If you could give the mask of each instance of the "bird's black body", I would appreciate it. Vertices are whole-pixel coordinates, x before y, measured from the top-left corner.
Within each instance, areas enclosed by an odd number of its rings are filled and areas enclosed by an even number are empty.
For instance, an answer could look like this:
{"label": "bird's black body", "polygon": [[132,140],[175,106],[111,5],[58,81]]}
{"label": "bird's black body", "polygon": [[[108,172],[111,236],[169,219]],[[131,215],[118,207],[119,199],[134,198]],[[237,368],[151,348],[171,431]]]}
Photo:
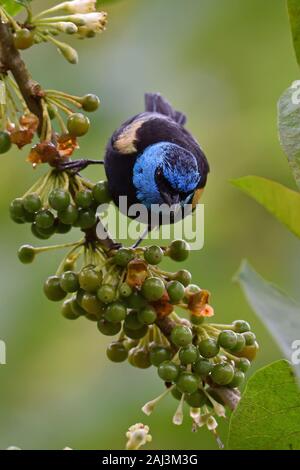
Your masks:
{"label": "bird's black body", "polygon": [[[155,202],[159,193],[162,197],[162,201],[170,205],[173,201],[182,202],[185,197],[190,197],[190,202],[195,206],[206,183],[209,167],[206,157],[197,142],[184,127],[186,119],[183,114],[175,110],[158,94],[145,94],[146,111],[133,117],[124,123],[112,136],[107,146],[104,163],[110,192],[115,203],[118,207],[120,196],[127,196],[129,205],[141,203]],[[185,189],[184,182],[189,177],[193,177],[193,171],[199,175]],[[148,187],[143,188],[143,170],[151,181]],[[168,179],[164,176],[167,171],[172,173]],[[177,172],[176,168],[177,162],[181,165]],[[164,167],[167,158],[168,169]],[[156,159],[158,163],[148,161]],[[137,191],[139,186],[142,186],[141,191]],[[143,189],[146,194],[142,199]],[[155,173],[152,179],[151,171]]]}

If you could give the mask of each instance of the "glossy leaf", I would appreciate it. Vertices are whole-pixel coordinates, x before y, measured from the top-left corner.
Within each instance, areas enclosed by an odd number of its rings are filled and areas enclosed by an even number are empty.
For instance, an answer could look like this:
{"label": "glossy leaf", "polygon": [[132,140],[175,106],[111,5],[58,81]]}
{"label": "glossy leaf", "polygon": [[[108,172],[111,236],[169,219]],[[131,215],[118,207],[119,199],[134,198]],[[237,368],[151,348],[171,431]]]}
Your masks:
{"label": "glossy leaf", "polygon": [[[270,332],[274,337],[285,356],[291,361],[293,351],[293,342],[300,339],[300,306],[274,285],[264,280],[251,266],[247,261],[243,261],[239,271],[235,277],[235,279],[241,286],[250,305],[254,311],[264,323]],[[295,371],[300,375],[300,366],[298,366]]]}
{"label": "glossy leaf", "polygon": [[232,181],[233,185],[240,189],[259,203],[272,214],[292,232],[298,237],[300,237],[300,194],[274,181],[262,177],[254,176],[247,176]]}
{"label": "glossy leaf", "polygon": [[26,2],[21,0],[4,0],[1,6],[11,15],[15,15],[21,11],[24,6]]}
{"label": "glossy leaf", "polygon": [[284,151],[287,155],[290,166],[297,184],[300,190],[300,81],[295,81],[282,95],[278,103],[278,125],[280,142]]}
{"label": "glossy leaf", "polygon": [[256,372],[250,379],[238,407],[231,417],[229,431],[228,448],[232,450],[300,450],[300,392],[290,365],[286,360],[280,360]]}

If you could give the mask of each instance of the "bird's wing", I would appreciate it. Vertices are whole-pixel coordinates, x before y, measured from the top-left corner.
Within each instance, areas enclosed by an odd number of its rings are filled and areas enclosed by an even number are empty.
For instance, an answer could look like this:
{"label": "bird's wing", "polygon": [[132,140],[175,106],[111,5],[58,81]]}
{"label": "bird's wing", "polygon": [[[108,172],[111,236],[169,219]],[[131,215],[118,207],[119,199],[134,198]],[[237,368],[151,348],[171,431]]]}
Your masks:
{"label": "bird's wing", "polygon": [[173,120],[178,124],[183,126],[186,122],[186,116],[182,113],[178,111],[174,110],[174,108],[158,93],[145,93],[145,108],[146,112],[155,113],[161,114],[167,116]]}

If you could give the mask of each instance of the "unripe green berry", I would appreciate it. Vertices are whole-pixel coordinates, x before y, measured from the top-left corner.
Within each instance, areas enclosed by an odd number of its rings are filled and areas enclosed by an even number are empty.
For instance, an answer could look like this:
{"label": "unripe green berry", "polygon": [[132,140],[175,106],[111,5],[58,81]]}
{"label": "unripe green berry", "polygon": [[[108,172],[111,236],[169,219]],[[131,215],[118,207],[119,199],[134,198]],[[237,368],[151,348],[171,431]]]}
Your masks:
{"label": "unripe green berry", "polygon": [[81,302],[80,304],[85,311],[89,314],[94,316],[94,320],[96,319],[100,319],[100,317],[104,310],[102,304],[99,300],[96,295],[88,292],[85,292],[82,297]]}
{"label": "unripe green berry", "polygon": [[25,211],[22,198],[15,198],[11,203],[9,208],[11,217],[14,219],[12,220],[19,219],[23,219],[25,216]]}
{"label": "unripe green berry", "polygon": [[195,392],[197,390],[199,383],[199,377],[189,372],[181,372],[176,382],[176,384],[178,388],[182,393],[186,393],[190,394]]}
{"label": "unripe green berry", "polygon": [[199,359],[193,366],[193,371],[202,378],[203,378],[207,377],[212,370],[213,369],[213,365],[209,360],[205,359]]}
{"label": "unripe green berry", "polygon": [[112,286],[103,284],[97,291],[97,296],[99,300],[105,304],[108,304],[114,301],[116,295],[115,290]]}
{"label": "unripe green berry", "polygon": [[160,278],[156,277],[150,277],[145,280],[142,286],[141,291],[143,296],[149,301],[156,301],[160,299],[163,295],[165,291],[165,286],[163,282]]}
{"label": "unripe green berry", "polygon": [[126,248],[120,248],[114,256],[113,261],[114,259],[115,264],[121,267],[126,267],[130,261],[134,258],[134,253],[132,249]]}
{"label": "unripe green berry", "polygon": [[79,282],[77,273],[70,271],[66,271],[61,275],[60,282],[61,287],[65,292],[70,293],[76,292],[79,288]]}
{"label": "unripe green berry", "polygon": [[145,299],[139,292],[135,291],[127,298],[128,307],[133,309],[138,310],[142,309],[147,306],[147,302]]}
{"label": "unripe green berry", "polygon": [[173,329],[170,337],[173,344],[178,347],[183,347],[189,345],[192,341],[193,337],[191,329],[189,327],[182,325],[178,325],[173,328]]}
{"label": "unripe green berry", "polygon": [[79,274],[78,278],[80,287],[84,290],[88,292],[92,293],[96,292],[99,288],[101,283],[102,278],[101,274],[90,267],[84,267]]}
{"label": "unripe green berry", "polygon": [[34,36],[33,32],[26,28],[22,28],[22,29],[16,31],[13,36],[14,42],[15,47],[20,50],[24,50],[30,48],[34,43]]}
{"label": "unripe green berry", "polygon": [[171,395],[172,393],[172,395],[176,400],[180,401],[182,397],[182,393],[177,387],[177,386],[173,387],[172,388]]}
{"label": "unripe green berry", "polygon": [[199,354],[197,347],[192,344],[188,344],[190,345],[184,347],[180,349],[179,353],[179,357],[181,364],[188,365],[186,364],[191,364],[197,361]]}
{"label": "unripe green berry", "polygon": [[18,251],[18,257],[20,261],[24,264],[29,264],[33,262],[36,253],[34,247],[33,247],[30,245],[22,245]]}
{"label": "unripe green berry", "polygon": [[68,225],[72,225],[76,223],[78,219],[79,215],[78,209],[75,207],[71,205],[70,205],[65,209],[63,210],[58,212],[58,216],[60,221],[64,224]]}
{"label": "unripe green berry", "polygon": [[107,320],[103,318],[99,320],[97,324],[99,331],[103,334],[107,336],[113,336],[119,333],[121,329],[121,323],[112,323],[107,321]]}
{"label": "unripe green berry", "polygon": [[196,390],[195,392],[189,395],[185,396],[185,400],[190,407],[196,408],[200,408],[206,404],[208,399],[204,392],[201,390]]}
{"label": "unripe green berry", "polygon": [[171,359],[172,355],[172,353],[170,349],[160,346],[155,346],[150,348],[150,358],[151,364],[157,367],[162,363]]}
{"label": "unripe green berry", "polygon": [[242,351],[245,347],[246,345],[246,341],[243,335],[239,333],[237,333],[237,342],[235,347],[231,349],[231,352],[238,352]]}
{"label": "unripe green berry", "polygon": [[9,151],[11,147],[11,140],[10,136],[7,132],[3,131],[1,131],[0,134],[0,154],[3,154]]}
{"label": "unripe green berry", "polygon": [[53,226],[55,221],[55,218],[53,214],[48,210],[41,210],[36,213],[35,220],[36,224],[39,229],[47,229]]}
{"label": "unripe green berry", "polygon": [[69,225],[63,224],[60,220],[56,219],[56,220],[54,228],[56,233],[59,234],[65,234],[69,232],[70,232],[71,228],[72,228],[71,225]]}
{"label": "unripe green berry", "polygon": [[148,331],[148,327],[147,325],[143,325],[138,329],[131,329],[126,326],[126,324],[124,324],[123,328],[124,332],[128,338],[133,339],[140,339],[144,337],[147,333]]}
{"label": "unripe green berry", "polygon": [[245,339],[246,346],[253,346],[251,345],[255,344],[256,339],[256,335],[253,332],[249,331],[244,333],[243,334],[243,335]]}
{"label": "unripe green berry", "polygon": [[154,246],[147,247],[144,253],[144,258],[149,264],[153,265],[157,265],[162,261],[163,257],[163,252],[161,248],[159,246],[153,245]]}
{"label": "unripe green berry", "polygon": [[158,374],[160,378],[166,382],[174,382],[177,378],[179,374],[179,369],[177,365],[171,361],[165,361],[158,366]]}
{"label": "unripe green berry", "polygon": [[145,324],[148,325],[152,324],[156,321],[157,315],[157,314],[154,308],[150,306],[148,306],[138,312],[138,320],[139,320],[141,324]]}
{"label": "unripe green berry", "polygon": [[129,357],[128,357],[130,364],[136,367],[143,369],[150,368],[151,364],[149,357],[149,351],[145,348],[141,347],[137,347],[132,349],[129,351]]}
{"label": "unripe green berry", "polygon": [[52,190],[49,196],[49,203],[52,208],[58,211],[63,211],[67,209],[70,204],[70,196],[68,192],[61,188],[57,188]]}
{"label": "unripe green berry", "polygon": [[127,359],[128,355],[128,351],[125,347],[123,343],[121,342],[115,341],[117,342],[112,342],[107,348],[106,353],[108,358],[113,362],[123,362]]}
{"label": "unripe green berry", "polygon": [[72,304],[72,299],[69,299],[65,301],[62,306],[61,312],[64,317],[71,320],[75,320],[75,319],[79,318],[80,314],[79,316],[78,314],[73,312],[71,304]]}
{"label": "unripe green berry", "polygon": [[85,189],[86,190],[82,190],[76,193],[75,198],[76,205],[81,208],[86,209],[90,208],[93,204],[94,202],[93,195],[91,190]]}
{"label": "unripe green berry", "polygon": [[250,324],[247,322],[243,320],[237,320],[233,322],[233,324],[234,330],[238,333],[242,333],[247,332],[251,330]]}
{"label": "unripe green berry", "polygon": [[86,315],[86,311],[82,308],[77,299],[77,295],[75,296],[74,296],[70,299],[71,303],[70,303],[73,313],[78,316],[84,316]]}
{"label": "unripe green berry", "polygon": [[236,388],[242,386],[245,380],[245,376],[244,373],[240,370],[235,370],[233,379],[231,381],[228,385],[228,387],[232,388]]}
{"label": "unripe green berry", "polygon": [[124,326],[130,330],[139,330],[141,327],[142,329],[143,324],[144,323],[140,322],[137,311],[131,310],[127,315],[125,319]]}
{"label": "unripe green berry", "polygon": [[132,293],[132,288],[126,283],[122,283],[120,287],[119,288],[119,292],[120,296],[124,298],[128,298]]}
{"label": "unripe green berry", "polygon": [[42,205],[41,199],[40,199],[39,195],[35,193],[31,193],[24,197],[23,201],[23,205],[26,211],[30,212],[28,213],[33,213],[37,212],[41,209]]}
{"label": "unripe green berry", "polygon": [[52,301],[59,301],[65,298],[66,294],[66,293],[61,287],[60,282],[60,278],[57,276],[50,276],[46,281],[44,285],[44,292],[47,298]]}
{"label": "unripe green berry", "polygon": [[98,204],[102,204],[109,203],[112,199],[108,189],[108,185],[107,181],[101,181],[97,183],[96,183],[92,190],[93,196],[95,200]]}
{"label": "unripe green berry", "polygon": [[215,365],[211,373],[211,377],[213,381],[217,384],[222,386],[227,385],[233,380],[234,376],[234,370],[232,366],[228,363],[221,363]]}
{"label": "unripe green berry", "polygon": [[211,358],[216,356],[219,352],[219,347],[216,340],[213,338],[206,338],[200,342],[198,346],[200,354],[205,358]]}
{"label": "unripe green berry", "polygon": [[126,308],[122,303],[115,301],[117,302],[110,303],[107,307],[104,314],[105,319],[113,323],[117,323],[122,321],[125,319],[126,315]]}
{"label": "unripe green berry", "polygon": [[78,220],[76,221],[76,225],[78,225],[81,229],[85,230],[92,227],[96,224],[97,220],[96,214],[94,210],[90,209],[80,209],[78,213]]}
{"label": "unripe green berry", "polygon": [[171,281],[167,286],[167,290],[171,303],[175,304],[181,301],[183,298],[185,294],[185,290],[184,285],[177,281]]}
{"label": "unripe green berry", "polygon": [[251,362],[246,358],[240,358],[238,362],[236,363],[236,367],[242,371],[244,373],[248,371],[251,365]]}
{"label": "unripe green berry", "polygon": [[69,116],[67,123],[67,127],[69,134],[73,137],[80,137],[84,135],[88,132],[90,125],[90,123],[89,118],[80,113],[74,113]]}
{"label": "unripe green berry", "polygon": [[183,240],[174,240],[169,247],[167,252],[171,259],[180,262],[184,261],[188,258],[190,249],[189,245]]}
{"label": "unripe green berry", "polygon": [[236,346],[237,342],[237,335],[234,331],[230,330],[224,330],[219,334],[218,341],[219,346],[222,347],[227,350],[231,350],[232,349]]}
{"label": "unripe green berry", "polygon": [[191,273],[188,271],[184,269],[183,270],[179,270],[175,275],[175,280],[176,280],[182,284],[183,284],[184,287],[186,287],[191,283],[192,277]]}
{"label": "unripe green berry", "polygon": [[92,112],[96,111],[99,107],[100,103],[99,97],[93,94],[88,94],[84,96],[82,100],[82,107],[84,111],[88,112]]}

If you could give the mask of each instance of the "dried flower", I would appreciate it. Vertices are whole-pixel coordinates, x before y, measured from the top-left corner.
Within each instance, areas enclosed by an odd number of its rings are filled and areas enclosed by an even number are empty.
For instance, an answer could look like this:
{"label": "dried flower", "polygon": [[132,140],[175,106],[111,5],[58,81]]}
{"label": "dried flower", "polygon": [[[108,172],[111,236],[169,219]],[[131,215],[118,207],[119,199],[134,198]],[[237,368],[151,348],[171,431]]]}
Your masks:
{"label": "dried flower", "polygon": [[141,448],[143,446],[152,441],[152,437],[149,433],[150,430],[149,427],[141,423],[137,423],[137,424],[130,426],[126,434],[126,437],[128,440],[126,444],[126,449],[129,450],[137,450]]}

